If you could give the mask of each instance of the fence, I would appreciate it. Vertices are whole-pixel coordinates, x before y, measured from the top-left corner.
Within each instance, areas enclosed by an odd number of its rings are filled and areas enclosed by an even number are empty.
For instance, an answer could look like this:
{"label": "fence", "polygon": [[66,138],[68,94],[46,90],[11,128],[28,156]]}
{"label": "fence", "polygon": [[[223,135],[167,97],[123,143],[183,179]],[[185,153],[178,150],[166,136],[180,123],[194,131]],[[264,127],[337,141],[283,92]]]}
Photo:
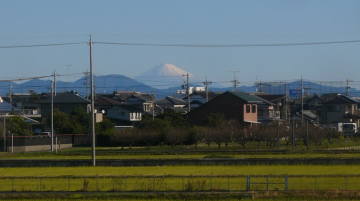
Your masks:
{"label": "fence", "polygon": [[[16,152],[37,151],[50,150],[51,140],[50,136],[46,135],[36,135],[34,136],[6,136],[6,151],[10,152],[12,151]],[[70,147],[74,145],[82,145],[89,144],[89,139],[88,135],[84,134],[56,134],[54,137],[54,143],[58,145],[58,148],[66,148]],[[0,150],[4,152],[4,140],[2,137],[0,140]]]}
{"label": "fence", "polygon": [[214,176],[210,175],[202,176],[173,176],[169,175],[167,176],[95,176],[91,177],[67,176],[45,177],[0,177],[0,192],[94,192],[238,192],[261,191],[314,191],[345,190],[360,191],[360,175],[315,175],[311,176],[307,175],[253,175],[247,176],[243,175],[223,176]]}

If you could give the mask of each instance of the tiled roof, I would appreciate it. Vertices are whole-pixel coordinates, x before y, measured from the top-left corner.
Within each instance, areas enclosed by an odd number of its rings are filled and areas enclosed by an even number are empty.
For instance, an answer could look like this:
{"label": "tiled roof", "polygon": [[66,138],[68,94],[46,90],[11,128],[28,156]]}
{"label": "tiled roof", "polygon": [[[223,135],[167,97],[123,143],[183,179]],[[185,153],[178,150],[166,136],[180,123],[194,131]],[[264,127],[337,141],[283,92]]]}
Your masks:
{"label": "tiled roof", "polygon": [[[74,93],[70,92],[65,92],[63,93],[57,93],[55,97],[54,95],[54,103],[57,104],[78,103],[76,104],[88,104],[89,102],[89,101],[85,99]],[[37,102],[42,103],[50,104],[51,102],[51,96],[50,94],[46,94]]]}
{"label": "tiled roof", "polygon": [[151,94],[144,93],[131,91],[119,91],[114,94],[115,96],[123,101],[125,101],[129,98],[131,97],[135,97],[145,101],[150,101],[154,100],[154,96]]}
{"label": "tiled roof", "polygon": [[121,102],[113,99],[109,97],[101,96],[97,96],[95,100],[95,104],[98,105],[105,105],[110,106],[117,105],[121,105]]}
{"label": "tiled roof", "polygon": [[281,99],[285,97],[285,95],[281,94],[256,94],[256,96],[260,97],[266,100],[271,102]]}
{"label": "tiled roof", "polygon": [[235,96],[239,98],[248,103],[263,103],[264,101],[265,100],[261,98],[254,95],[246,94],[248,93],[238,92],[228,92]]}
{"label": "tiled roof", "polygon": [[169,101],[171,103],[175,105],[185,105],[186,103],[184,100],[176,98],[171,96],[167,96],[165,99]]}
{"label": "tiled roof", "polygon": [[339,94],[333,97],[334,98],[328,99],[328,100],[323,103],[325,104],[358,104],[360,103],[356,100],[344,95]]}

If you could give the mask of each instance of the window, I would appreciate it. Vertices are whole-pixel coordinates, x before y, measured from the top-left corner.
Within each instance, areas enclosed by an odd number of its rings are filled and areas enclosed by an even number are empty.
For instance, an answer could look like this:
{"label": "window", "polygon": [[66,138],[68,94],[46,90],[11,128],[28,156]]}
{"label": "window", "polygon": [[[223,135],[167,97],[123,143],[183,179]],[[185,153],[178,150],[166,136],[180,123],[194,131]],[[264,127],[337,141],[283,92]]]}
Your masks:
{"label": "window", "polygon": [[250,106],[251,105],[246,105],[246,113],[250,113],[250,108],[251,110]]}
{"label": "window", "polygon": [[252,105],[252,113],[256,113],[256,105]]}

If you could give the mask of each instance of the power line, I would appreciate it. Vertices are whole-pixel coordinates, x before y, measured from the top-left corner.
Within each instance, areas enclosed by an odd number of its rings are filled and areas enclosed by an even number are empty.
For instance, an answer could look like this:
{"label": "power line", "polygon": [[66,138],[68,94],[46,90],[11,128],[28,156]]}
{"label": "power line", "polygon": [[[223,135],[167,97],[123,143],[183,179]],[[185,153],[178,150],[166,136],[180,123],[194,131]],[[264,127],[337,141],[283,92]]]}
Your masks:
{"label": "power line", "polygon": [[[0,82],[13,82],[22,81],[38,79],[48,78],[53,77],[53,74],[49,75],[38,76],[28,77],[19,78],[9,79],[3,79],[1,80],[0,78]],[[84,73],[70,73],[68,74],[56,74],[57,77],[62,77],[78,75],[82,74]]]}
{"label": "power line", "polygon": [[46,47],[63,46],[67,46],[78,45],[87,44],[84,42],[74,42],[72,43],[54,43],[38,44],[21,45],[10,45],[0,46],[1,49],[5,49],[18,48],[25,48],[42,47]]}
{"label": "power line", "polygon": [[121,42],[108,42],[100,41],[94,42],[94,44],[109,45],[128,46],[132,46],[155,47],[173,47],[196,48],[225,48],[248,47],[270,47],[293,46],[306,46],[323,45],[346,44],[360,43],[360,40],[344,40],[340,41],[323,41],[303,42],[299,42],[277,43],[255,43],[233,44],[196,44],[168,43],[143,43]]}
{"label": "power line", "polygon": [[[294,46],[304,46],[325,45],[348,44],[360,43],[360,40],[341,40],[339,41],[323,41],[301,42],[289,42],[283,43],[279,42],[279,43],[275,42],[269,43],[254,43],[232,44],[206,44],[184,43],[144,43],[128,42],[94,41],[93,44],[106,45],[129,46],[155,47],[172,47],[195,48],[232,48],[255,47],[271,47]],[[86,45],[88,42],[71,42],[67,43],[42,43],[23,45],[4,45],[0,46],[0,49],[25,48],[46,47],[64,46],[81,45]]]}

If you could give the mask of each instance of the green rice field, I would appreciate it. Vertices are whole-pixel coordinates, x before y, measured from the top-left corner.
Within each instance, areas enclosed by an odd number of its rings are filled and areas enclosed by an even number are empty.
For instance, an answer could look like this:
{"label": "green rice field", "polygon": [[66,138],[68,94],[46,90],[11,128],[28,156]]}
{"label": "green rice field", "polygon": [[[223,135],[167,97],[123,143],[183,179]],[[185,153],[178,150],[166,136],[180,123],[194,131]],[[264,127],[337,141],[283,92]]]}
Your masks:
{"label": "green rice field", "polygon": [[247,190],[247,176],[250,176],[250,190],[276,190],[360,190],[360,165],[334,165],[330,166],[320,165],[275,165],[271,166],[265,165],[255,165],[253,166],[157,166],[135,167],[50,167],[46,168],[42,167],[24,168],[0,168],[0,191],[17,191],[21,192],[28,191],[68,191],[115,192],[122,191],[126,192],[139,191],[149,192],[162,191],[169,192],[173,191],[178,192],[207,191],[243,191]]}
{"label": "green rice field", "polygon": [[[201,148],[198,149],[181,147],[172,149],[167,147],[159,148],[154,147],[148,148],[128,148],[124,149],[116,147],[104,148],[106,147],[97,148],[97,158],[100,159],[191,159],[214,158],[236,158],[240,159],[251,158],[287,158],[291,159],[302,158],[360,158],[360,151],[324,151],[300,151],[296,152],[288,151],[270,151],[266,150],[262,151],[256,151],[242,152],[241,150],[233,149],[219,149],[213,148],[209,149]],[[16,153],[0,152],[0,159],[31,159],[38,160],[61,159],[91,159],[91,149],[83,147],[85,148],[73,148],[59,151],[58,153],[44,152]]]}
{"label": "green rice field", "polygon": [[257,174],[266,175],[282,175],[286,174],[291,175],[323,175],[346,174],[360,174],[360,165],[270,165],[252,165],[250,166],[243,165],[239,166],[150,166],[128,167],[40,167],[18,168],[0,168],[0,176],[61,176],[65,175],[88,176],[116,176],[137,175],[142,176],[151,175],[155,176],[168,175],[259,175]]}

